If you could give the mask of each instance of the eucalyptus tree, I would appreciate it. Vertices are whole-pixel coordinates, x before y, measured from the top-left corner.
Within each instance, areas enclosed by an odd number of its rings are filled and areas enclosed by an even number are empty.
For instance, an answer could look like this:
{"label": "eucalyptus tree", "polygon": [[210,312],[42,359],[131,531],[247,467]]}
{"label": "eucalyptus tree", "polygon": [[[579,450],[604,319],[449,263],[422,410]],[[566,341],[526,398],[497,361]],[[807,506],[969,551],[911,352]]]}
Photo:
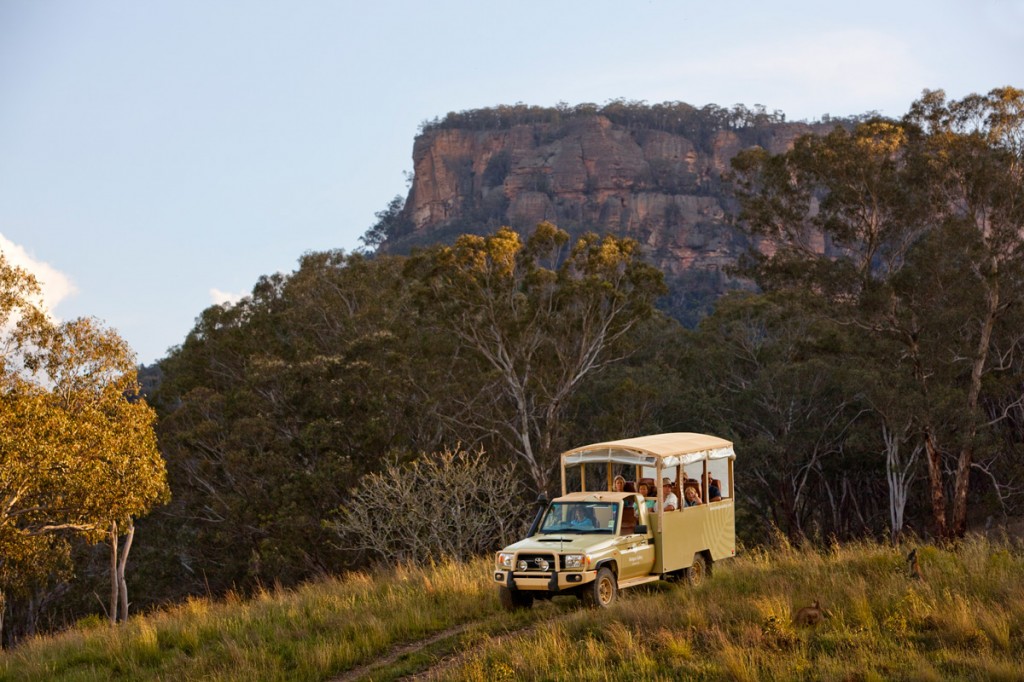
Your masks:
{"label": "eucalyptus tree", "polygon": [[295,273],[261,278],[249,296],[232,306],[214,306],[204,311],[182,345],[162,362],[165,378],[157,401],[164,413],[159,429],[176,499],[159,520],[167,541],[165,556],[152,559],[167,566],[168,597],[276,582],[291,584],[356,560],[353,553],[337,549],[323,523],[347,498],[350,489],[362,475],[378,470],[390,454],[400,459],[408,452],[432,451],[439,437],[437,426],[427,415],[430,408],[409,379],[426,355],[401,271],[404,259],[384,256],[369,258],[335,251],[305,253]]}
{"label": "eucalyptus tree", "polygon": [[851,537],[880,528],[875,491],[863,473],[863,461],[848,446],[852,433],[860,429],[866,413],[862,394],[851,387],[856,365],[844,359],[852,339],[815,314],[813,300],[789,293],[756,294],[736,293],[721,299],[714,313],[701,322],[678,361],[692,426],[687,430],[706,430],[743,444],[745,465],[736,472],[745,508],[755,511],[746,531],[752,538],[751,527],[757,524],[767,537],[774,526],[796,540],[809,536]]}
{"label": "eucalyptus tree", "polygon": [[587,377],[632,353],[631,335],[654,313],[654,300],[665,291],[660,271],[643,261],[637,242],[608,235],[601,237],[588,233],[570,245],[568,234],[549,223],[540,223],[525,242],[508,227],[487,236],[463,235],[451,246],[437,246],[413,255],[405,272],[414,283],[426,321],[451,341],[449,363],[472,363],[481,370],[470,381],[432,387],[452,394],[457,409],[440,416],[454,433],[466,434],[464,440],[493,437],[524,466],[538,491],[549,489],[567,405]]}
{"label": "eucalyptus tree", "polygon": [[[871,120],[849,131],[839,128],[827,136],[800,138],[790,152],[773,156],[759,149],[740,154],[734,162],[743,205],[742,222],[753,233],[767,238],[771,246],[755,259],[751,271],[765,290],[801,289],[826,301],[828,318],[896,342],[899,350],[873,358],[880,368],[895,375],[894,385],[914,387],[912,429],[926,456],[933,524],[941,537],[965,532],[970,476],[993,422],[982,410],[985,387],[995,385],[1021,347],[1022,333],[1001,323],[1024,299],[1024,184],[1024,92],[1009,87],[947,102],[942,92],[926,92],[901,121]],[[946,477],[946,458],[956,459],[951,483]],[[951,510],[946,497],[950,487],[954,498]]]}
{"label": "eucalyptus tree", "polygon": [[[85,317],[54,325],[37,304],[38,285],[30,275],[9,265],[0,253],[0,295],[5,351],[0,387],[0,559],[0,603],[6,590],[39,587],[46,578],[67,574],[68,560],[66,538],[76,534],[94,542],[109,537],[113,554],[111,616],[116,619],[118,602],[126,616],[127,598],[124,574],[133,521],[167,496],[163,461],[159,455],[153,430],[154,412],[139,397],[132,352],[118,334]],[[117,562],[118,524],[129,529],[121,561]]]}

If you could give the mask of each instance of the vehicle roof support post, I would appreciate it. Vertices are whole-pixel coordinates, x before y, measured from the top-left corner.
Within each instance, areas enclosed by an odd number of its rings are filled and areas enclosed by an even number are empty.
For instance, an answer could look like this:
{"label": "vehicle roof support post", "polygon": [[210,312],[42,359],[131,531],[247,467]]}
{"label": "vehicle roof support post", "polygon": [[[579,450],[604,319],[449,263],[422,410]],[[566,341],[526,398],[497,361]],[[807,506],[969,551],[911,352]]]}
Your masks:
{"label": "vehicle roof support post", "polygon": [[606,466],[607,481],[606,486],[606,490],[613,490],[612,484],[613,478],[613,466],[610,458]]}
{"label": "vehicle roof support post", "polygon": [[708,460],[705,458],[702,463],[702,479],[701,483],[702,499],[703,503],[707,504],[710,500],[709,491],[710,477],[708,465]]}
{"label": "vehicle roof support post", "polygon": [[657,492],[658,534],[663,533],[664,523],[664,495],[662,481],[663,472],[660,461],[656,465],[655,487]]}
{"label": "vehicle roof support post", "polygon": [[561,495],[564,496],[567,492],[566,469],[564,461],[563,461],[560,468],[561,474]]}
{"label": "vehicle roof support post", "polygon": [[730,458],[728,461],[729,485],[729,497],[734,499],[734,460]]}
{"label": "vehicle roof support post", "polygon": [[581,489],[584,493],[586,490],[586,475],[585,477],[586,466],[583,462],[580,465]]}

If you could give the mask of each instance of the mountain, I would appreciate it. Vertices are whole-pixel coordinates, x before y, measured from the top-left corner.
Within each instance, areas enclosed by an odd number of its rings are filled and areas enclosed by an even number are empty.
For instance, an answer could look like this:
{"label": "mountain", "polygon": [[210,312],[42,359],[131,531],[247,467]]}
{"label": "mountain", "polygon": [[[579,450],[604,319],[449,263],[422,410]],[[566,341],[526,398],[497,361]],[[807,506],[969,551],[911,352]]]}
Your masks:
{"label": "mountain", "polygon": [[671,292],[665,307],[685,323],[693,323],[709,303],[725,289],[745,285],[727,271],[748,248],[771,249],[770,244],[754,243],[729,224],[729,214],[736,208],[724,177],[732,158],[742,149],[758,145],[773,153],[787,150],[799,135],[822,132],[857,119],[835,119],[814,124],[786,122],[782,114],[738,106],[728,110],[713,105],[699,109],[679,102],[654,105],[616,101],[599,108],[593,105],[547,108],[519,105],[449,114],[445,119],[425,123],[413,147],[414,172],[410,190],[400,212],[392,215],[380,250],[400,254],[416,246],[450,241],[462,233],[488,233],[505,224],[525,233],[545,219],[575,235],[585,230],[631,237],[642,244],[648,258],[665,272]]}

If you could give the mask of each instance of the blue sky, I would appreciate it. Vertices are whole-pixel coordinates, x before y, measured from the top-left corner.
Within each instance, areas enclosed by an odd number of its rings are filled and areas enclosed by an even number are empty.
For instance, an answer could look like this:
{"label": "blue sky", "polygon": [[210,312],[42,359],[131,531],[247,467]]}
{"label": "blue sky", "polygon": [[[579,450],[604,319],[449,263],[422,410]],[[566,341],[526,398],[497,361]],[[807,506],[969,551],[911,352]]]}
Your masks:
{"label": "blue sky", "polygon": [[730,106],[739,103],[783,110],[791,120],[877,111],[899,117],[923,89],[944,89],[952,98],[1005,85],[1024,86],[1024,0],[950,0],[837,3],[814,2],[562,2],[437,0],[433,2],[158,0],[0,0],[0,247],[7,258],[39,274],[54,315],[62,320],[91,314],[118,330],[136,350],[140,362],[151,363],[183,340],[204,307],[248,293],[261,274],[293,271],[302,252],[335,248],[351,250],[392,196],[405,193],[413,142],[420,122],[455,111],[501,104],[603,103],[616,98]]}

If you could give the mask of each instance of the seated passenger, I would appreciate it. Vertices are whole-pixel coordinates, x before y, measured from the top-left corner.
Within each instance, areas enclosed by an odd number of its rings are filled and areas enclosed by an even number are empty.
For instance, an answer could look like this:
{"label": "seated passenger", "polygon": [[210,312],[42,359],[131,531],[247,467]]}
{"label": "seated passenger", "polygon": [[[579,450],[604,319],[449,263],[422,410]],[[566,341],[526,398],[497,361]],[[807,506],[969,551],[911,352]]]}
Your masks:
{"label": "seated passenger", "polygon": [[709,483],[709,500],[712,502],[716,502],[721,500],[722,498],[719,481],[716,479],[711,479]]}
{"label": "seated passenger", "polygon": [[587,529],[593,529],[596,527],[594,522],[582,507],[576,506],[572,511],[569,525],[574,528]]}
{"label": "seated passenger", "polygon": [[625,484],[625,480],[623,476],[617,475],[613,480],[612,491],[617,492],[623,492]]}
{"label": "seated passenger", "polygon": [[657,503],[656,498],[646,482],[641,482],[639,485],[639,494],[645,498],[645,505],[649,511],[654,511]]}
{"label": "seated passenger", "polygon": [[672,483],[666,478],[663,482],[664,510],[666,512],[677,510],[679,504],[677,496],[675,494],[672,490]]}
{"label": "seated passenger", "polygon": [[690,507],[700,505],[701,501],[696,487],[691,486],[687,486],[684,491],[685,503],[685,507]]}

